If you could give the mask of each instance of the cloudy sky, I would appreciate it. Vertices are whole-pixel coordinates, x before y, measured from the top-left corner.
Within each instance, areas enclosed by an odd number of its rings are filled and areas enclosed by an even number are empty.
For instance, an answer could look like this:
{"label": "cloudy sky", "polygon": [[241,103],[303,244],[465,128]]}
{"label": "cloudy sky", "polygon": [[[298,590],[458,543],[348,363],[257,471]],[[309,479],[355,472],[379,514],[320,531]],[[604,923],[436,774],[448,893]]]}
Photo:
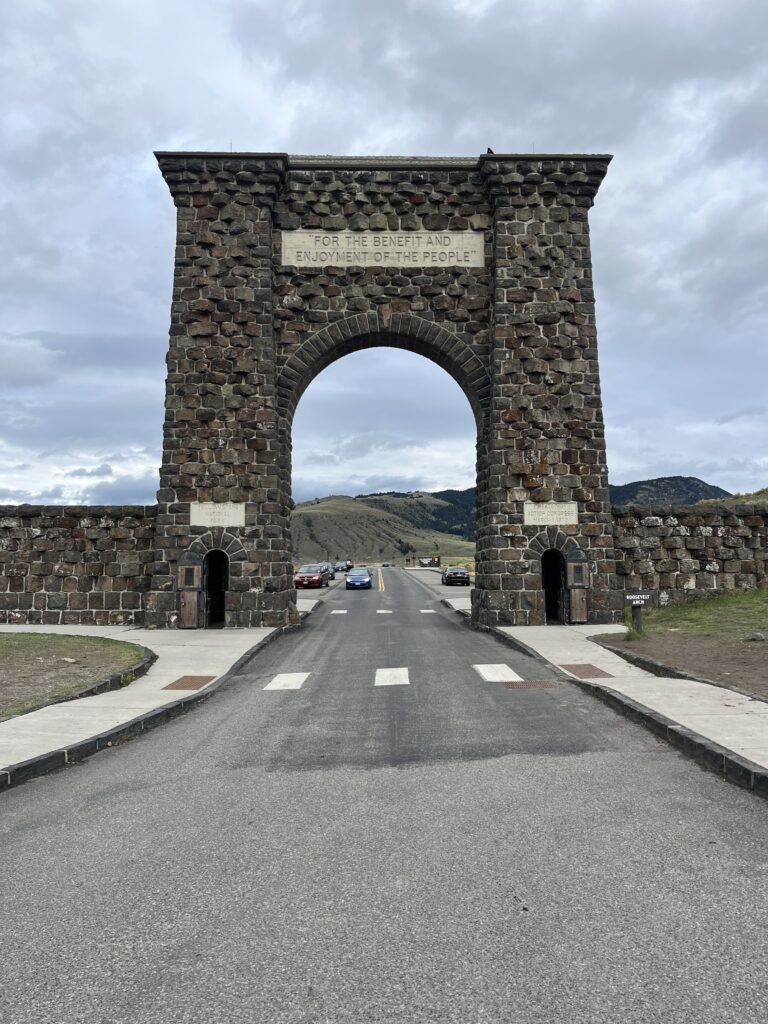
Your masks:
{"label": "cloudy sky", "polygon": [[[0,502],[152,503],[160,458],[164,367],[170,300],[175,213],[152,150],[240,150],[309,153],[473,156],[485,152],[607,152],[616,154],[591,215],[610,479],[614,484],[663,475],[692,475],[736,492],[768,485],[768,46],[768,5],[762,0],[205,0],[28,0],[3,6],[0,37]],[[330,493],[471,486],[474,481],[474,426],[466,399],[446,373],[427,361],[393,349],[378,349],[341,359],[315,380],[298,406],[294,435],[294,495],[298,500]]]}

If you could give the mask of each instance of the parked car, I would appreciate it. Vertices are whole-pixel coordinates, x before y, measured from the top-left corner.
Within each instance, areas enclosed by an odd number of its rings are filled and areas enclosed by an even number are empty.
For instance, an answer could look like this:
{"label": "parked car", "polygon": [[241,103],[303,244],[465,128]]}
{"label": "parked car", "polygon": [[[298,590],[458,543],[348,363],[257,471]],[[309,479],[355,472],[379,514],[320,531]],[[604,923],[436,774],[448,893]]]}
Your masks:
{"label": "parked car", "polygon": [[329,586],[330,576],[324,564],[307,564],[299,567],[294,577],[294,585],[296,588]]}
{"label": "parked car", "polygon": [[461,585],[470,586],[470,575],[466,568],[459,566],[448,566],[443,571],[441,575],[441,583],[445,585]]}
{"label": "parked car", "polygon": [[364,568],[352,568],[347,574],[345,585],[346,589],[372,588],[372,578],[369,569]]}
{"label": "parked car", "polygon": [[346,561],[337,561],[334,566],[335,572],[342,573],[346,573],[348,570],[348,566]]}
{"label": "parked car", "polygon": [[329,574],[329,579],[334,580],[335,578],[335,569],[331,562],[327,562],[320,563],[325,567]]}

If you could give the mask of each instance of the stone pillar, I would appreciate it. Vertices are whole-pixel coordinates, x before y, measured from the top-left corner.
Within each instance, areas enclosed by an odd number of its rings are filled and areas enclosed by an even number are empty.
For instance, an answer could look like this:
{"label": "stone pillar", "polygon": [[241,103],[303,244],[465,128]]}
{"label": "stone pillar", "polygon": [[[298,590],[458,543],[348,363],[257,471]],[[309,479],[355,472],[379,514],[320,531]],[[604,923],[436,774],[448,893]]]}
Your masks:
{"label": "stone pillar", "polygon": [[[158,161],[177,208],[177,237],[166,389],[163,461],[159,488],[155,562],[147,608],[147,623],[155,627],[178,625],[178,565],[194,543],[194,551],[213,546],[237,548],[238,558],[231,561],[226,613],[227,626],[285,625],[297,620],[290,584],[291,566],[285,562],[287,513],[280,500],[277,463],[279,456],[275,403],[276,367],[272,320],[273,269],[272,254],[272,209],[284,179],[287,159],[282,155],[158,154]],[[245,525],[190,525],[190,502],[244,505]]]}
{"label": "stone pillar", "polygon": [[480,158],[487,189],[493,201],[492,405],[487,458],[488,500],[478,519],[478,584],[472,616],[480,625],[539,624],[545,621],[540,561],[529,558],[529,543],[543,528],[524,524],[524,503],[577,502],[578,522],[549,527],[553,536],[572,537],[588,556],[591,567],[589,621],[610,621],[610,582],[615,576],[597,354],[595,316],[587,215],[608,165],[608,158],[499,157]]}

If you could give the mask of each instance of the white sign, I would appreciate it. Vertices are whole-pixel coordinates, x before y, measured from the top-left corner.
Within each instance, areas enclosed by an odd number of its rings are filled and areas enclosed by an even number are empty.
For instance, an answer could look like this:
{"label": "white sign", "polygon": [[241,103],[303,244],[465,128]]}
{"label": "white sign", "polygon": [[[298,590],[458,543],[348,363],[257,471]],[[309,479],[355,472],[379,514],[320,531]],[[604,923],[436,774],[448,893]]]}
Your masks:
{"label": "white sign", "polygon": [[524,525],[546,526],[551,525],[571,525],[578,524],[578,507],[576,502],[547,502],[539,503],[528,501],[523,504]]}
{"label": "white sign", "polygon": [[241,527],[245,526],[245,503],[221,502],[192,502],[190,506],[190,525],[210,527],[215,526],[227,526]]}
{"label": "white sign", "polygon": [[423,231],[383,231],[379,232],[297,230],[281,232],[282,246],[282,264],[300,267],[325,266],[452,266],[481,267],[485,266],[484,235],[482,231],[433,232]]}

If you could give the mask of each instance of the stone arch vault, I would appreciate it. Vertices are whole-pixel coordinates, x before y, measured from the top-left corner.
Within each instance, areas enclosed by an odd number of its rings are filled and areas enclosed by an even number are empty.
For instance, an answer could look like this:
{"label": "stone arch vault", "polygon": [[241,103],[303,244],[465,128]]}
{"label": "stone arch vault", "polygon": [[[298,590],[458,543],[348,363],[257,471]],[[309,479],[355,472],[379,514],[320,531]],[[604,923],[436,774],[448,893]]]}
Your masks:
{"label": "stone arch vault", "polygon": [[611,158],[604,156],[493,155],[473,159],[292,157],[284,154],[160,153],[157,158],[177,208],[177,239],[167,376],[163,460],[146,622],[156,626],[175,625],[179,604],[178,572],[218,530],[239,544],[237,590],[228,595],[227,625],[286,625],[297,622],[290,547],[290,432],[293,413],[303,390],[322,369],[345,354],[376,345],[396,345],[430,358],[454,377],[472,405],[478,428],[477,582],[473,594],[473,623],[480,627],[544,622],[543,594],[535,552],[543,530],[555,529],[561,545],[585,551],[589,565],[588,621],[609,621],[619,605],[608,494],[587,215]]}

